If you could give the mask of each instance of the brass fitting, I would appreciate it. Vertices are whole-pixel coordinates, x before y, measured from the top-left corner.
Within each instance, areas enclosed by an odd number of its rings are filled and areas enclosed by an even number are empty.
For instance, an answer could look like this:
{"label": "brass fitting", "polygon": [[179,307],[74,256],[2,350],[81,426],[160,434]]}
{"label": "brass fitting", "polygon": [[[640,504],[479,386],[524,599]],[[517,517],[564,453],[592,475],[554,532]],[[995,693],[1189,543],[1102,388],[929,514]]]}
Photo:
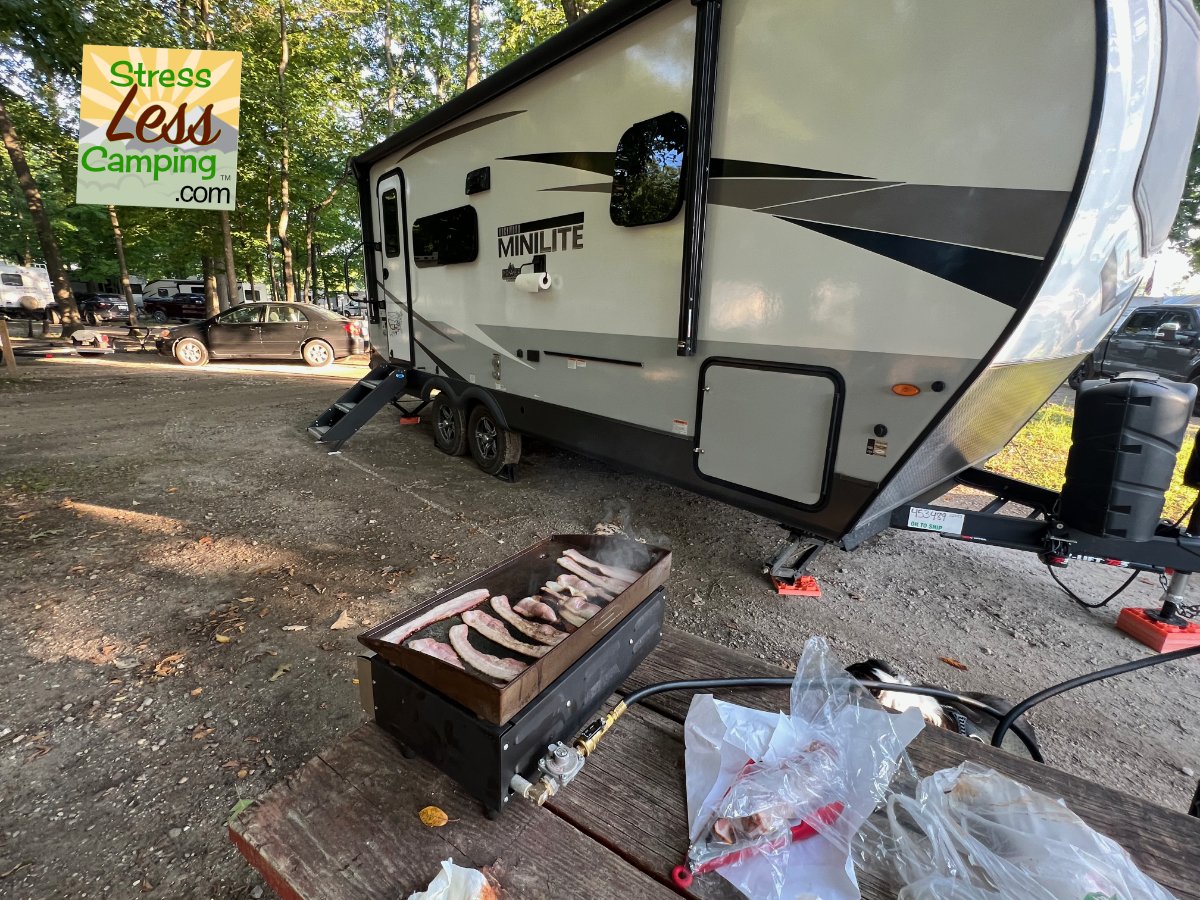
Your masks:
{"label": "brass fitting", "polygon": [[617,704],[611,712],[595,722],[582,732],[577,738],[574,746],[585,758],[595,751],[600,741],[616,722],[628,709],[623,701]]}

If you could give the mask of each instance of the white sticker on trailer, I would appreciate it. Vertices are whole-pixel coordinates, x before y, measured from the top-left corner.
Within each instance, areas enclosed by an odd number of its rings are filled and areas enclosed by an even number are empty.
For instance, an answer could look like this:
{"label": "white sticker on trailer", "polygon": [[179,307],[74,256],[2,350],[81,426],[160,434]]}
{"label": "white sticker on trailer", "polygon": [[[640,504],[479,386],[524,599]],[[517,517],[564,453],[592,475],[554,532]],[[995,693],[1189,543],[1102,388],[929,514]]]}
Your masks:
{"label": "white sticker on trailer", "polygon": [[911,508],[908,517],[908,527],[916,529],[925,530],[948,534],[961,535],[965,519],[963,514],[934,509],[920,508]]}

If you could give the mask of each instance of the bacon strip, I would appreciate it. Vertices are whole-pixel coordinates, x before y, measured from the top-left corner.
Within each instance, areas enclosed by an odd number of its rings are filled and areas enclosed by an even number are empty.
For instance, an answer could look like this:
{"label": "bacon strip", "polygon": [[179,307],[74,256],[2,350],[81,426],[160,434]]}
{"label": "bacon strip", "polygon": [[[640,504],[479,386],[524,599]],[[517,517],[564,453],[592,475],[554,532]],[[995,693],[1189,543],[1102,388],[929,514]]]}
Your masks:
{"label": "bacon strip", "polygon": [[557,583],[569,589],[573,595],[580,595],[608,601],[613,599],[614,595],[603,589],[594,585],[578,576],[570,574],[563,574],[558,577]]}
{"label": "bacon strip", "polygon": [[548,624],[534,623],[517,614],[510,605],[507,597],[503,596],[491,597],[490,603],[492,607],[503,620],[528,637],[534,640],[552,647],[562,642],[568,635],[564,632]]}
{"label": "bacon strip", "polygon": [[460,614],[478,605],[490,595],[488,589],[478,589],[448,600],[427,611],[415,619],[401,625],[383,637],[382,640],[394,643],[402,643],[405,639],[431,624]]}
{"label": "bacon strip", "polygon": [[643,573],[633,570],[604,564],[590,559],[575,549],[567,549],[563,555],[583,565],[610,577],[631,584],[640,578]]}
{"label": "bacon strip", "polygon": [[479,651],[470,643],[468,637],[469,629],[467,625],[462,624],[451,627],[449,637],[452,647],[466,663],[484,674],[505,682],[510,681],[519,675],[527,668],[527,664],[513,659],[502,659]]}
{"label": "bacon strip", "polygon": [[504,623],[485,612],[477,610],[472,610],[462,614],[463,621],[485,637],[500,645],[517,652],[536,658],[540,658],[550,651],[550,647],[530,644],[512,637],[506,628]]}
{"label": "bacon strip", "polygon": [[407,647],[413,650],[433,657],[460,669],[465,669],[462,661],[451,645],[431,638],[422,638],[408,643]]}
{"label": "bacon strip", "polygon": [[580,627],[600,611],[600,607],[577,597],[572,597],[560,603],[559,611],[563,618],[567,621]]}
{"label": "bacon strip", "polygon": [[557,559],[557,563],[564,568],[594,585],[607,591],[615,596],[625,590],[629,586],[624,582],[593,572],[569,558],[564,556]]}
{"label": "bacon strip", "polygon": [[558,617],[553,607],[534,596],[530,596],[519,601],[513,607],[514,611],[528,618],[536,618],[552,624],[558,624]]}

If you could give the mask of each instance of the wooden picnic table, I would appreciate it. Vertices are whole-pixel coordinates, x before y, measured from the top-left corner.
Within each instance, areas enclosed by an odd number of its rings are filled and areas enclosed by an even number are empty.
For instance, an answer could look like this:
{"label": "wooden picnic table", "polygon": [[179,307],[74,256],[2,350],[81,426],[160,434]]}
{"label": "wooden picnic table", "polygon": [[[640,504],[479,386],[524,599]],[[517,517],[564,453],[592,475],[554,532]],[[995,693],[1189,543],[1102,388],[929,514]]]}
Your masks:
{"label": "wooden picnic table", "polygon": [[[682,725],[691,696],[686,693],[667,693],[630,710],[605,739],[580,776],[543,809],[516,798],[498,820],[492,820],[448,778],[421,760],[404,758],[390,736],[372,722],[359,727],[331,749],[318,755],[232,820],[229,831],[237,847],[285,900],[338,900],[354,898],[403,898],[427,885],[447,857],[466,867],[491,867],[510,898],[690,897],[711,900],[741,896],[716,874],[698,877],[689,891],[680,893],[670,882],[670,870],[682,860],[687,844]],[[921,775],[973,759],[1061,799],[1084,820],[1123,845],[1144,872],[1183,900],[1200,896],[1200,820],[938,729],[925,728],[908,750]],[[623,693],[654,682],[677,679],[790,674],[764,662],[672,629],[664,629],[662,643],[621,689]],[[864,898],[894,898],[897,889],[885,871],[858,869]],[[787,708],[786,691],[739,692],[738,702],[767,709]],[[451,819],[447,826],[433,829],[418,822],[418,811],[429,804],[442,808]]]}

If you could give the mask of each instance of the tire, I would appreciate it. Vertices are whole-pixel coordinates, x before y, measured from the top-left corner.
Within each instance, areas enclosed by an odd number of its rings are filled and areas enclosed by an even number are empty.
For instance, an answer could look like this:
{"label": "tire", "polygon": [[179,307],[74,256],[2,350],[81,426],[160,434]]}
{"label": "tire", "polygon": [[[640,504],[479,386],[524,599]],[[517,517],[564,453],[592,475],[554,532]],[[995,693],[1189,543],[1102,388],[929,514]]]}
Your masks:
{"label": "tire", "polygon": [[102,324],[102,321],[99,314],[94,311],[89,311],[86,315],[86,323],[94,326],[98,326]]}
{"label": "tire", "polygon": [[1198,390],[1196,401],[1194,402],[1192,416],[1200,416],[1200,375],[1195,375],[1188,380],[1187,382],[1197,386]]}
{"label": "tire", "polygon": [[328,342],[318,339],[314,339],[305,344],[302,349],[302,356],[305,363],[311,367],[324,367],[334,362],[334,350]]}
{"label": "tire", "polygon": [[479,405],[472,412],[468,420],[467,435],[467,442],[472,456],[481,470],[488,474],[497,475],[507,466],[518,462],[521,454],[521,435],[506,430],[500,426],[493,414],[485,406]]}
{"label": "tire", "polygon": [[46,309],[44,316],[44,320],[50,324],[55,325],[61,324],[61,318],[56,308]]}
{"label": "tire", "polygon": [[205,345],[195,338],[183,338],[174,344],[173,353],[177,361],[183,366],[201,366],[209,362],[209,354]]}
{"label": "tire", "polygon": [[467,452],[467,441],[466,418],[464,411],[445,394],[439,394],[433,401],[431,416],[434,428],[434,445],[441,451],[452,456],[461,456]]}
{"label": "tire", "polygon": [[161,310],[155,310],[151,315],[152,320],[159,324],[164,324],[169,320],[165,312]]}

